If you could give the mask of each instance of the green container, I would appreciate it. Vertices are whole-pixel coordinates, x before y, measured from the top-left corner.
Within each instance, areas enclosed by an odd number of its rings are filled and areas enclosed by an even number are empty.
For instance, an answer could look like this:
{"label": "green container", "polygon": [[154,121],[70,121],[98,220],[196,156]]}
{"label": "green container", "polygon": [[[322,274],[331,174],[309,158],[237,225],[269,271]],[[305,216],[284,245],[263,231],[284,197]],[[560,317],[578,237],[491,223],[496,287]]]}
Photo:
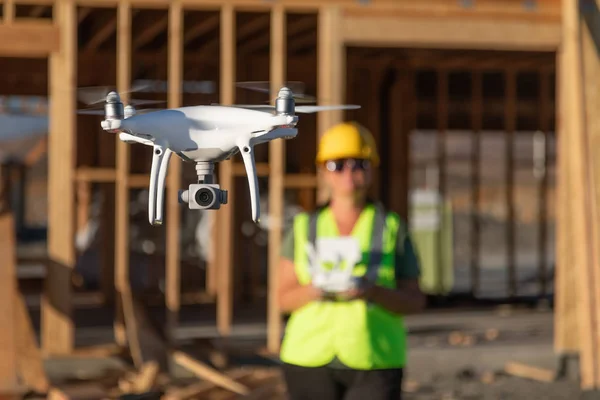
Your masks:
{"label": "green container", "polygon": [[423,292],[430,295],[446,295],[451,292],[454,284],[453,251],[453,238],[452,207],[450,202],[442,199],[437,191],[425,190],[421,189],[411,192],[410,216],[409,227],[414,245],[420,261],[421,270],[420,287]]}

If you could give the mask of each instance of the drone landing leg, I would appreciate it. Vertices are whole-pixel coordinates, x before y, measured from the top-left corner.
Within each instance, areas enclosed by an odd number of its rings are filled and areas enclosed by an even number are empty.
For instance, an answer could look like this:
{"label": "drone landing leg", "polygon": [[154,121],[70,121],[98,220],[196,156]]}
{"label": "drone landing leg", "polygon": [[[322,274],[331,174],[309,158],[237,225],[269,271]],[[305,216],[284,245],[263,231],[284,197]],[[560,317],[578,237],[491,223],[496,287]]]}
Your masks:
{"label": "drone landing leg", "polygon": [[153,148],[153,156],[149,189],[149,204],[148,208],[149,218],[150,225],[162,225],[163,215],[164,190],[169,161],[172,154],[171,150],[165,147],[156,144]]}
{"label": "drone landing leg", "polygon": [[251,209],[252,219],[255,223],[259,221],[260,217],[259,192],[257,175],[255,168],[255,162],[253,148],[248,142],[239,147],[244,163],[248,179],[251,203]]}

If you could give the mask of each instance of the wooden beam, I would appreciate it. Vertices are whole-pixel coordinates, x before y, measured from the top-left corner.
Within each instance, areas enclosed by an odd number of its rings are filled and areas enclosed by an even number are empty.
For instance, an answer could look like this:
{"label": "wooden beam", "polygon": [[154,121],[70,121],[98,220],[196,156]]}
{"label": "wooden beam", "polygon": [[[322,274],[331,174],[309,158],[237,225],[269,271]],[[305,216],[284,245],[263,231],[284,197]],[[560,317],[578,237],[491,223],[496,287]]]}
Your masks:
{"label": "wooden beam", "polygon": [[555,51],[560,43],[561,27],[560,23],[536,23],[519,21],[477,20],[466,20],[462,18],[449,18],[439,19],[423,17],[387,17],[355,16],[344,16],[341,29],[343,38],[346,44],[356,46],[399,47],[472,49],[494,50]]}
{"label": "wooden beam", "polygon": [[14,22],[15,16],[16,11],[15,8],[14,0],[3,0],[3,20],[5,24],[11,24]]}
{"label": "wooden beam", "polygon": [[83,49],[83,53],[90,53],[96,51],[99,46],[111,36],[114,32],[117,26],[117,17],[116,15],[109,18],[103,26],[90,38],[86,44]]}
{"label": "wooden beam", "polygon": [[[232,239],[234,198],[233,159],[222,161],[219,167],[219,178],[222,188],[228,191],[228,204],[220,210],[217,216],[218,238],[217,250],[218,256],[218,271],[217,326],[220,335],[229,335],[231,330],[233,307],[233,243]],[[235,89],[234,85],[236,73],[236,18],[235,9],[229,4],[224,4],[221,10],[220,36],[221,40],[221,72],[220,77],[221,103],[226,105],[234,103]]]}
{"label": "wooden beam", "polygon": [[[269,144],[269,219],[274,222],[269,224],[268,249],[268,278],[267,349],[274,353],[279,350],[282,332],[281,312],[278,300],[278,284],[284,211],[285,140],[273,140]],[[271,14],[270,77],[271,93],[277,93],[286,81],[286,64],[287,54],[286,14],[283,7],[273,7]]]}
{"label": "wooden beam", "polygon": [[39,6],[34,6],[31,10],[30,15],[29,13],[30,17],[35,18],[40,18],[48,8],[47,6],[41,6],[37,5]]}
{"label": "wooden beam", "polygon": [[[241,42],[253,36],[259,37],[256,34],[263,29],[268,28],[269,20],[269,15],[259,15],[252,20],[248,23],[240,27],[236,36],[236,44],[238,40]],[[209,54],[213,52],[219,44],[218,39],[212,39],[206,43],[200,50],[201,53]],[[243,55],[244,51],[244,44],[238,49],[235,51]]]}
{"label": "wooden beam", "polygon": [[[342,104],[344,96],[344,83],[346,82],[345,49],[341,32],[342,17],[340,8],[333,5],[327,5],[320,10],[318,16],[318,42],[317,46],[318,74],[317,83],[318,91],[317,95],[323,104]],[[317,136],[319,139],[326,129],[343,120],[343,114],[341,110],[324,112],[317,115]],[[317,202],[323,202],[327,196],[322,182],[320,182],[317,192]]]}
{"label": "wooden beam", "polygon": [[[354,0],[328,0],[328,5],[358,12],[378,12],[382,13],[397,12],[421,16],[434,15],[444,18],[450,16],[467,16],[475,19],[480,16],[501,15],[505,18],[526,18],[530,19],[559,18],[560,6],[556,0],[536,2],[537,9],[533,12],[525,7],[523,1],[511,0],[478,0],[474,9],[465,9],[461,2],[434,1],[430,2],[416,2],[409,0],[380,0],[371,2],[367,5],[362,2]],[[322,0],[280,0],[279,3],[292,12],[304,12],[310,10],[316,10],[325,4]],[[271,10],[273,3],[262,0],[228,0],[228,4],[241,11]],[[183,0],[184,9],[214,9],[223,5],[223,0]],[[133,7],[154,8],[163,8],[167,5],[165,0],[133,0]],[[78,0],[79,4],[102,7],[115,7],[120,0]],[[27,0],[32,4],[46,4],[51,0]]]}
{"label": "wooden beam", "polygon": [[0,292],[2,298],[0,302],[0,314],[2,318],[7,324],[0,334],[1,336],[0,356],[2,357],[2,363],[0,369],[0,393],[14,394],[18,391],[19,379],[17,372],[18,360],[17,354],[18,334],[16,327],[11,321],[16,321],[16,313],[17,307],[16,300],[16,294],[18,290],[16,275],[16,250],[15,229],[14,220],[11,214],[3,210],[0,213],[0,251],[4,256],[3,268],[0,268],[3,286]]}
{"label": "wooden beam", "polygon": [[565,49],[561,48],[557,53],[556,58],[557,65],[556,86],[557,111],[556,116],[557,163],[556,210],[556,246],[555,289],[556,303],[554,317],[554,351],[560,355],[577,354],[579,350],[578,303],[579,298],[577,266],[573,262],[577,249],[572,241],[573,233],[570,199],[571,177],[569,171],[571,162],[569,158],[569,128],[566,120],[570,107],[565,94],[569,89],[564,85],[570,85],[570,74],[564,53]]}
{"label": "wooden beam", "polygon": [[[127,343],[124,321],[122,296],[130,293],[129,268],[129,255],[130,251],[129,240],[129,230],[130,226],[129,205],[130,192],[129,183],[130,157],[130,145],[117,139],[116,144],[116,177],[115,206],[116,210],[115,217],[115,288],[117,293],[115,327],[115,338],[118,344],[123,346]],[[129,97],[128,92],[131,80],[131,34],[132,14],[131,3],[126,0],[122,0],[117,9],[117,61],[116,65],[117,71],[117,89],[121,96],[122,102],[126,104]]]}
{"label": "wooden beam", "polygon": [[213,30],[218,28],[220,21],[219,15],[211,16],[196,24],[184,34],[184,46],[187,45],[197,38],[210,32]]}
{"label": "wooden beam", "polygon": [[166,29],[168,25],[169,19],[168,15],[163,17],[162,17],[149,26],[145,28],[141,33],[136,34],[133,44],[133,49],[134,51],[140,48],[149,43],[153,40],[162,32]]}
{"label": "wooden beam", "polygon": [[[168,178],[170,184],[167,190],[168,197],[167,201],[166,242],[166,248],[169,249],[166,254],[166,287],[165,291],[167,311],[167,338],[171,345],[175,345],[175,330],[177,326],[181,302],[180,295],[180,273],[181,255],[180,236],[181,218],[180,214],[181,206],[178,201],[178,193],[181,183],[182,164],[180,157],[171,157]],[[169,39],[168,48],[168,82],[169,86],[168,103],[168,108],[175,108],[180,107],[182,102],[181,83],[183,79],[183,12],[180,1],[174,0],[170,3],[168,18]]]}
{"label": "wooden beam", "polygon": [[[261,36],[255,35],[255,37],[240,46],[240,54],[248,55],[260,50],[265,49],[270,45],[270,35],[265,35]],[[309,17],[302,18],[289,24],[288,29],[288,36],[294,36],[307,31],[312,27],[316,34],[315,17],[307,16]]]}
{"label": "wooden beam", "polygon": [[[575,269],[577,276],[577,300],[580,384],[583,391],[599,389],[600,357],[598,323],[599,302],[596,286],[598,269],[594,259],[596,239],[593,225],[598,224],[590,196],[590,187],[593,181],[590,177],[587,149],[589,145],[586,136],[586,98],[585,87],[592,84],[595,92],[597,78],[588,81],[584,61],[586,57],[583,53],[582,43],[588,39],[582,37],[582,23],[577,1],[563,1],[563,36],[560,63],[562,81],[559,87],[564,98],[561,102],[561,119],[564,123],[563,134],[569,139],[558,142],[563,146],[559,151],[568,152],[566,169],[569,182],[569,217],[570,217],[572,257],[568,265]],[[564,270],[568,266],[563,264],[558,267],[563,268],[562,273],[571,273]],[[597,57],[595,51],[587,56]]]}
{"label": "wooden beam", "polygon": [[49,95],[53,100],[50,106],[49,140],[48,197],[48,255],[50,262],[48,266],[45,290],[42,299],[41,331],[43,350],[46,354],[58,354],[72,352],[74,345],[74,328],[72,319],[71,284],[71,275],[76,255],[74,242],[75,232],[74,206],[75,202],[74,183],[76,126],[76,118],[73,111],[76,107],[77,39],[76,5],[72,0],[65,0],[55,5],[55,21],[60,27],[60,51],[51,55],[49,65],[50,82]]}
{"label": "wooden beam", "polygon": [[38,22],[16,22],[9,24],[0,24],[0,56],[5,57],[45,57],[60,50],[61,37],[58,26],[50,22],[40,21]]}

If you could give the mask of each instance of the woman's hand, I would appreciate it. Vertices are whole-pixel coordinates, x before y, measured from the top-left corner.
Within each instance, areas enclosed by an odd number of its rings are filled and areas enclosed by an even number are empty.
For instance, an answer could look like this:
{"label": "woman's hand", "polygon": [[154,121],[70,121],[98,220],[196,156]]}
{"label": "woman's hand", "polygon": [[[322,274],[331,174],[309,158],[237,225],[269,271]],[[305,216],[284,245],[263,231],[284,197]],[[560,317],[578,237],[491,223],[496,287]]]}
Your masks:
{"label": "woman's hand", "polygon": [[367,300],[370,296],[375,286],[374,283],[365,279],[360,279],[358,284],[355,288],[339,293],[338,296],[339,300],[343,301],[362,300]]}

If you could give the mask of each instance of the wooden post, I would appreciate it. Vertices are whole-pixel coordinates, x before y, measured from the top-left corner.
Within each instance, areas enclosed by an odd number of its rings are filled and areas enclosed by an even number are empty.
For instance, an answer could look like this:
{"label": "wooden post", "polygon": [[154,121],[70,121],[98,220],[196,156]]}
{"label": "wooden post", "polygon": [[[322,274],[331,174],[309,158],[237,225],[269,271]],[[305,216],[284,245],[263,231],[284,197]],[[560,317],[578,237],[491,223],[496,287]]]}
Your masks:
{"label": "wooden post", "polygon": [[[219,236],[218,245],[219,260],[217,308],[217,324],[218,332],[223,335],[228,335],[231,331],[233,308],[233,280],[232,276],[233,266],[233,243],[232,239],[234,198],[233,159],[221,162],[219,169],[219,182],[222,188],[228,191],[228,203],[218,211],[217,219]],[[221,42],[221,72],[220,77],[221,103],[225,105],[233,104],[235,95],[236,57],[236,52],[235,10],[232,4],[222,5],[221,14],[220,38]]]}
{"label": "wooden post", "polygon": [[[282,328],[280,310],[277,297],[278,285],[278,273],[282,238],[284,206],[285,147],[285,141],[281,139],[269,142],[269,214],[272,222],[269,227],[268,248],[268,316],[267,349],[274,354],[279,350]],[[285,83],[287,50],[286,46],[287,42],[286,17],[285,9],[280,4],[271,9],[271,36],[270,55],[271,93],[276,93]]]}
{"label": "wooden post", "polygon": [[[341,32],[342,16],[340,8],[335,5],[327,5],[319,9],[318,18],[317,66],[318,72],[317,84],[318,90],[318,98],[322,104],[341,104],[344,97],[344,86],[346,81],[345,46]],[[325,130],[343,120],[343,110],[321,112],[317,116],[317,136],[319,139]],[[323,182],[319,179],[317,191],[317,202],[322,203],[326,198],[326,193]]]}
{"label": "wooden post", "polygon": [[76,107],[75,95],[77,59],[77,19],[75,3],[71,0],[64,0],[55,5],[55,23],[60,26],[60,50],[50,56],[49,68],[50,78],[49,96],[53,99],[50,108],[49,161],[48,184],[49,189],[48,232],[48,255],[50,260],[42,303],[42,341],[44,353],[70,353],[74,346],[74,331],[72,319],[71,290],[71,273],[75,263],[75,248],[74,241],[75,229],[74,210],[75,198],[73,176],[75,164],[75,144],[76,118],[73,111]]}
{"label": "wooden post", "polygon": [[563,53],[566,49],[562,48],[557,53],[556,93],[557,105],[556,131],[557,143],[557,174],[556,197],[556,254],[555,277],[555,292],[554,349],[556,353],[564,355],[571,353],[577,354],[579,347],[578,310],[577,269],[573,261],[575,248],[572,240],[573,228],[571,216],[570,196],[571,181],[569,167],[571,163],[569,159],[569,139],[567,135],[566,114],[571,107],[566,102],[565,94],[568,89],[562,85],[569,85],[569,76],[562,76],[569,73],[563,66],[566,60]]}
{"label": "wooden post", "polygon": [[[166,254],[166,282],[167,332],[168,339],[173,345],[175,330],[177,325],[180,306],[180,227],[181,223],[180,212],[180,205],[178,201],[178,193],[181,183],[181,159],[177,156],[170,158],[169,175],[169,185],[167,189],[168,196],[167,203],[168,210],[167,215],[167,228],[166,246],[168,250]],[[183,37],[183,12],[181,2],[177,0],[172,0],[169,7],[168,26],[169,31],[168,56],[168,83],[169,87],[168,108],[176,108],[181,106],[181,89],[183,77]]]}
{"label": "wooden post", "polygon": [[390,182],[399,182],[389,193],[389,206],[400,215],[406,223],[409,218],[410,169],[410,134],[414,127],[414,105],[415,101],[414,84],[414,71],[396,67],[396,80],[392,88],[390,99],[391,129],[390,147],[393,154],[390,158]]}
{"label": "wooden post", "polygon": [[472,296],[478,296],[480,287],[480,244],[481,240],[480,217],[481,167],[481,132],[483,117],[483,79],[481,71],[472,71],[471,118],[472,141],[470,170],[471,168],[471,202],[470,235],[471,239],[470,254],[470,267],[471,289]]}
{"label": "wooden post", "polygon": [[[0,212],[0,254],[2,254],[4,259],[3,266],[0,270],[2,275],[3,289],[0,293],[2,297],[0,304],[0,315],[4,321],[16,321],[16,311],[15,294],[17,290],[16,269],[15,263],[16,257],[16,245],[14,231],[14,222],[11,214],[7,212]],[[2,361],[0,369],[0,394],[8,394],[13,393],[17,390],[19,382],[17,371],[17,333],[14,324],[9,323],[6,329],[2,329],[1,334],[0,358],[2,356]]]}
{"label": "wooden post", "polygon": [[[117,139],[116,144],[117,159],[116,164],[116,201],[115,226],[115,288],[118,295],[116,303],[115,338],[119,345],[124,346],[127,341],[124,323],[122,294],[130,295],[129,268],[129,257],[130,253],[129,238],[129,227],[130,223],[129,210],[129,203],[130,145]],[[131,5],[129,0],[124,0],[119,2],[117,10],[117,88],[120,94],[122,103],[126,104],[131,80],[130,74],[131,68]]]}
{"label": "wooden post", "polygon": [[[600,359],[598,314],[600,310],[598,290],[597,243],[596,227],[598,222],[595,201],[595,180],[590,167],[589,150],[590,145],[585,131],[590,120],[586,120],[586,104],[597,91],[598,77],[591,74],[598,72],[594,67],[598,61],[591,39],[582,28],[580,11],[576,0],[563,1],[563,33],[562,48],[560,54],[561,82],[559,86],[561,91],[561,117],[563,133],[568,139],[560,142],[562,147],[558,150],[569,153],[566,158],[569,184],[569,214],[572,229],[570,247],[572,251],[569,263],[558,265],[563,275],[570,273],[566,269],[572,266],[577,272],[578,343],[580,364],[581,388],[585,391],[599,389],[600,377]],[[585,95],[588,88],[592,93],[589,97]],[[586,59],[593,64],[587,66]],[[593,113],[593,108],[588,111]]]}
{"label": "wooden post", "polygon": [[516,71],[510,67],[505,74],[506,79],[505,108],[505,136],[506,140],[505,149],[505,169],[506,185],[505,198],[507,210],[507,219],[505,236],[506,240],[508,275],[507,285],[509,297],[515,297],[517,294],[517,280],[515,242],[515,219],[514,184],[514,140],[516,124],[516,103],[517,99],[516,84]]}

